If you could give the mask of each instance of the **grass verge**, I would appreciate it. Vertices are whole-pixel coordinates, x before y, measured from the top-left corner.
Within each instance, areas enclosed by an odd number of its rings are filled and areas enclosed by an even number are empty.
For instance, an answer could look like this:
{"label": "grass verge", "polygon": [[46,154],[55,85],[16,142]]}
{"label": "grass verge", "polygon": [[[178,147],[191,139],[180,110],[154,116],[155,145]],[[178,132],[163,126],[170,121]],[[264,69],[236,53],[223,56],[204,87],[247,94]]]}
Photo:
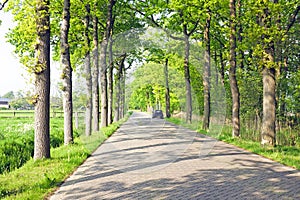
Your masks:
{"label": "grass verge", "polygon": [[[263,146],[258,142],[253,141],[241,138],[232,138],[231,133],[231,128],[225,125],[220,135],[215,136],[216,139],[223,141],[227,143],[232,144],[241,148],[260,155],[283,164],[300,170],[300,148],[295,146],[277,146],[275,147]],[[194,130],[203,134],[207,134],[205,131],[198,129],[199,125],[195,125],[195,123],[189,124],[182,120],[178,118],[169,118],[168,121],[178,125]],[[207,135],[214,137],[214,135],[209,134]]]}
{"label": "grass verge", "polygon": [[88,137],[82,136],[74,141],[74,144],[51,149],[51,159],[46,159],[35,161],[32,159],[27,162],[24,166],[10,173],[0,175],[0,199],[44,199],[56,189],[79,165],[83,163],[86,159],[103,141],[117,130],[128,118],[128,116],[122,120],[100,130],[100,133],[95,133]]}

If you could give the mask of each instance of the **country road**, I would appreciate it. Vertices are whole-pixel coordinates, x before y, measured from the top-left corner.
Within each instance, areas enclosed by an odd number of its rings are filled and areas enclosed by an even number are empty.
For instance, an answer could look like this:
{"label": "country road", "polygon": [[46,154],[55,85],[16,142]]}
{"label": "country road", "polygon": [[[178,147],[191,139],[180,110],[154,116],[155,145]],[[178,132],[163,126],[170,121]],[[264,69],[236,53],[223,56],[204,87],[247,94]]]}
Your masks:
{"label": "country road", "polygon": [[181,127],[176,126],[161,119],[152,119],[149,114],[135,112],[126,123],[121,126],[119,130],[104,143],[70,176],[50,198],[51,200],[66,199],[174,199],[274,199],[300,199],[300,172],[267,159],[197,133]]}

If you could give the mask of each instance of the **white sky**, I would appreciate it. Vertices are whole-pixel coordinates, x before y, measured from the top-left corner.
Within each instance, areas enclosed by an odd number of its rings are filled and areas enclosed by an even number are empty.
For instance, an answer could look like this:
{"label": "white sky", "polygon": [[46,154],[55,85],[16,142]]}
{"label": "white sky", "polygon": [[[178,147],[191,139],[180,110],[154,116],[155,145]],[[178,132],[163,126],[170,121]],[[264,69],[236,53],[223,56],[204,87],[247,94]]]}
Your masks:
{"label": "white sky", "polygon": [[[10,30],[8,29],[13,27],[13,16],[9,13],[7,13],[2,10],[0,12],[0,19],[2,22],[0,26],[0,97],[8,92],[12,91],[16,92],[20,90],[24,92],[30,90],[32,87],[29,76],[25,69],[19,62],[17,56],[13,52],[15,47],[6,41],[5,35]],[[53,90],[57,89],[56,84],[59,78],[59,73],[58,69],[59,67],[59,63],[52,63],[51,68],[51,76],[52,88],[51,86],[52,93],[56,91]]]}
{"label": "white sky", "polygon": [[18,61],[16,57],[13,52],[14,48],[10,43],[6,42],[6,40],[5,36],[9,29],[13,27],[12,19],[12,15],[8,13],[6,13],[2,10],[1,12],[0,10],[0,21],[1,19],[2,23],[0,26],[0,96],[10,91],[15,91],[24,90],[26,87],[26,83],[25,79],[22,75],[26,76],[26,71]]}

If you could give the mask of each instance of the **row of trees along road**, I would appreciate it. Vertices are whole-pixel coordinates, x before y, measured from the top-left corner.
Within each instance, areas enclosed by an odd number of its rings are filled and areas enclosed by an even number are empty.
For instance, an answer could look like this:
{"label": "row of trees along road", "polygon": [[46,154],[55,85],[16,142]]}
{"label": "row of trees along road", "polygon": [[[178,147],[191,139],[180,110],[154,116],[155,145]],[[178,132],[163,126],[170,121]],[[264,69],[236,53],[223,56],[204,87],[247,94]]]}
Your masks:
{"label": "row of trees along road", "polygon": [[[187,122],[192,122],[193,104],[191,88],[191,79],[196,78],[203,81],[197,83],[203,98],[203,129],[209,130],[210,121],[211,87],[211,61],[213,60],[217,67],[225,87],[232,95],[228,99],[228,104],[232,106],[228,113],[232,116],[233,137],[239,137],[241,126],[241,114],[245,119],[254,117],[257,121],[262,121],[261,136],[261,144],[276,145],[276,126],[284,123],[288,114],[299,114],[300,83],[299,64],[299,2],[295,0],[288,1],[268,0],[224,0],[220,1],[214,0],[179,0],[175,1],[167,0],[148,0],[142,1],[120,0],[51,0],[37,0],[33,1],[19,0],[11,0],[1,4],[1,8],[5,5],[13,14],[16,25],[7,35],[8,41],[16,47],[15,52],[24,66],[35,76],[36,95],[33,97],[35,105],[35,159],[50,158],[49,139],[50,47],[52,47],[53,59],[60,60],[62,69],[62,84],[65,127],[65,145],[73,143],[72,110],[72,71],[79,71],[86,80],[86,135],[90,135],[92,131],[98,131],[100,122],[100,127],[104,127],[118,119],[124,114],[125,72],[135,61],[143,56],[138,49],[129,53],[123,53],[113,48],[113,36],[136,28],[157,27],[163,29],[170,38],[184,42],[184,55],[181,62],[184,74]],[[190,43],[196,40],[205,51],[203,76],[199,77],[191,72]],[[159,62],[168,65],[168,55],[164,54]],[[163,74],[168,74],[167,67]],[[166,91],[171,90],[164,86]],[[98,115],[100,109],[101,116]]]}

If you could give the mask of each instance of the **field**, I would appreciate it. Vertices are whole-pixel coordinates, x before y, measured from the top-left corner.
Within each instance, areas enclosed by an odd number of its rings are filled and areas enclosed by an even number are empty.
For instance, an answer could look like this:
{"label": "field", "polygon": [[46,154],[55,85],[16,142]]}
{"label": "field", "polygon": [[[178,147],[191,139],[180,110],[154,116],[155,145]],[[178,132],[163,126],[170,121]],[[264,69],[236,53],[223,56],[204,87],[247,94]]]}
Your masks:
{"label": "field", "polygon": [[[0,111],[0,174],[9,172],[15,169],[20,167],[29,160],[30,160],[33,155],[34,145],[34,115],[33,111]],[[52,148],[60,147],[63,143],[63,121],[62,114],[57,112],[52,112],[50,123],[50,137],[51,139],[50,144]],[[81,127],[77,127],[79,128],[74,130],[74,136],[78,138],[79,132]],[[81,117],[77,118],[81,121],[84,119]],[[78,124],[84,124],[83,122]]]}
{"label": "field", "polygon": [[[75,135],[74,144],[70,145],[61,145],[55,148],[51,148],[51,159],[44,159],[35,161],[30,157],[28,161],[24,161],[24,165],[21,167],[8,173],[7,171],[0,175],[0,199],[46,199],[62,182],[66,178],[104,141],[108,137],[125,121],[127,120],[129,115],[125,116],[127,117],[117,122],[112,124],[107,127],[101,129],[99,133],[94,133],[88,137],[83,134],[79,136],[79,132],[83,133],[83,128],[82,126],[75,130]],[[33,118],[0,118],[0,131],[6,131],[2,136],[1,142],[20,140],[18,137],[27,137],[33,139],[33,123]],[[51,118],[51,143],[53,144],[52,138],[56,138],[57,144],[62,144],[63,122],[63,118]],[[9,158],[13,158],[23,153],[18,152],[14,152],[14,155],[6,156]],[[83,118],[80,118],[79,124],[83,125]],[[8,136],[12,136],[16,139],[9,139]],[[33,140],[32,139],[32,144],[27,146],[33,146]]]}

